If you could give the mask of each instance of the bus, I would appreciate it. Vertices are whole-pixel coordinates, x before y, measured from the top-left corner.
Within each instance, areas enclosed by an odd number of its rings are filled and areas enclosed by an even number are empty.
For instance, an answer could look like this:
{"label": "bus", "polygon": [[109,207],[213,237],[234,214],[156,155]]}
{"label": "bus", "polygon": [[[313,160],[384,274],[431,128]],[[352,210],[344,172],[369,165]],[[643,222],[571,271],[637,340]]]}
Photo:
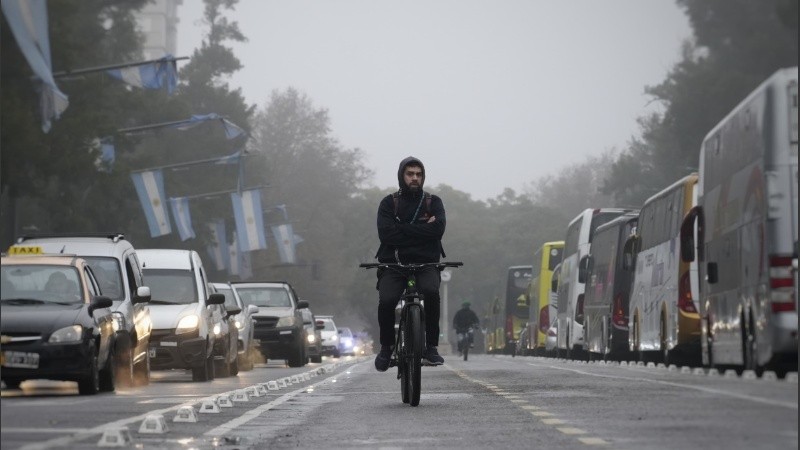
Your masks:
{"label": "bus", "polygon": [[488,316],[486,343],[488,352],[495,352],[514,353],[516,349],[516,342],[519,338],[520,332],[526,325],[528,320],[528,313],[527,290],[531,280],[532,266],[527,265],[510,266],[506,271],[502,292],[502,296],[497,296],[491,303],[490,312]]}
{"label": "bus", "polygon": [[627,355],[628,347],[628,326],[629,296],[633,274],[633,264],[626,264],[623,251],[628,238],[635,233],[639,215],[638,211],[624,214],[604,225],[598,227],[592,240],[590,254],[582,259],[579,271],[579,280],[585,280],[586,284],[584,310],[585,314],[584,327],[585,347],[589,354],[589,359],[620,360]]}
{"label": "bus", "polygon": [[[798,234],[798,67],[780,69],[754,90],[706,135],[700,150],[698,204],[683,222],[681,238],[681,255],[684,261],[699,260],[700,284],[701,357],[705,366],[737,366],[742,370],[762,370],[769,365],[780,374],[788,370],[797,370],[798,342],[798,324],[796,288],[792,273],[792,261],[797,258]],[[694,226],[697,230],[696,241],[691,230]]]}
{"label": "bus", "polygon": [[694,362],[699,356],[700,317],[698,313],[698,283],[696,266],[681,260],[679,251],[682,221],[697,202],[696,187],[699,175],[694,173],[684,177],[651,197],[644,204],[640,212],[637,236],[631,238],[630,254],[635,258],[636,270],[631,291],[629,325],[630,329],[629,350],[636,353],[640,361],[662,362],[667,365],[679,361]]}
{"label": "bus", "polygon": [[564,253],[557,295],[557,335],[556,352],[569,358],[579,356],[583,350],[584,337],[583,332],[583,301],[585,285],[578,280],[578,271],[579,261],[589,253],[591,241],[595,230],[602,225],[631,210],[629,209],[603,208],[584,210],[569,223],[565,240]]}
{"label": "bus", "polygon": [[528,293],[528,339],[526,353],[543,356],[547,332],[550,326],[551,318],[555,319],[556,315],[555,293],[551,289],[554,269],[561,261],[565,241],[554,241],[546,242],[535,252],[532,267],[532,276]]}

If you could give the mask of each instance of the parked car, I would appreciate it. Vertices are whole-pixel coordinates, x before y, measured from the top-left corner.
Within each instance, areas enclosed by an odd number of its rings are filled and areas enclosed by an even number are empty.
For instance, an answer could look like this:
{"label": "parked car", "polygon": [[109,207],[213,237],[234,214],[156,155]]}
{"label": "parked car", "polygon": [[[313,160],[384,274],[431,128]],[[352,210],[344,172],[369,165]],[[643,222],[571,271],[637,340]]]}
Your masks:
{"label": "parked car", "polygon": [[339,350],[340,354],[345,355],[350,355],[355,356],[355,352],[354,348],[355,344],[355,340],[352,331],[347,327],[339,327],[337,331],[339,338]]}
{"label": "parked car", "polygon": [[[242,311],[235,301],[228,303],[228,299],[226,296],[226,302],[222,304],[222,311],[223,319],[221,322],[220,330],[217,334],[213,352],[215,363],[215,377],[225,377],[238,375],[239,369],[239,354],[238,350],[239,336],[239,330],[236,324],[235,316]],[[209,293],[218,293],[212,283],[209,283]]]}
{"label": "parked car", "polygon": [[303,308],[301,312],[303,319],[303,324],[306,334],[306,352],[308,357],[311,362],[320,363],[322,358],[322,343],[321,330],[324,326],[316,324],[316,318],[309,308]]}
{"label": "parked car", "polygon": [[23,236],[9,249],[9,253],[44,253],[77,255],[87,261],[99,285],[102,295],[108,297],[113,301],[112,314],[115,331],[115,376],[117,384],[126,386],[134,383],[144,385],[149,384],[150,368],[147,353],[152,329],[152,325],[148,303],[150,299],[150,292],[143,282],[141,266],[133,245],[120,233],[102,234],[76,234]]}
{"label": "parked car", "polygon": [[193,250],[145,249],[137,251],[142,262],[144,276],[150,286],[152,294],[150,305],[153,328],[149,351],[151,366],[154,370],[177,369],[192,369],[192,381],[208,381],[214,379],[214,344],[222,330],[224,294],[208,293],[207,278],[200,256]]}
{"label": "parked car", "polygon": [[308,302],[299,300],[293,288],[289,283],[281,281],[271,282],[230,282],[231,286],[235,289],[245,304],[257,306],[259,311],[253,315],[254,336],[259,342],[259,348],[265,359],[284,359],[290,367],[301,367],[305,365],[307,360],[306,352],[305,333],[302,316],[300,310],[309,307]]}
{"label": "parked car", "polygon": [[339,344],[339,339],[337,326],[333,320],[333,316],[317,316],[317,324],[322,326],[320,332],[322,340],[322,355],[325,356],[340,357]]}
{"label": "parked car", "polygon": [[239,370],[246,371],[252,370],[254,366],[255,357],[254,353],[257,346],[253,336],[253,315],[258,312],[258,307],[251,305],[245,305],[235,290],[227,283],[211,283],[218,293],[224,294],[226,298],[225,303],[226,309],[232,307],[235,303],[241,311],[234,316],[234,323],[238,330],[238,349]]}
{"label": "parked car", "polygon": [[114,365],[115,335],[112,313],[113,302],[109,297],[101,295],[99,286],[86,260],[72,256],[14,256],[0,258],[1,291],[0,298],[0,331],[2,335],[0,359],[2,370],[0,376],[8,388],[17,388],[26,379],[48,379],[76,381],[80,395],[92,395],[100,391],[113,391],[115,387],[115,369]]}

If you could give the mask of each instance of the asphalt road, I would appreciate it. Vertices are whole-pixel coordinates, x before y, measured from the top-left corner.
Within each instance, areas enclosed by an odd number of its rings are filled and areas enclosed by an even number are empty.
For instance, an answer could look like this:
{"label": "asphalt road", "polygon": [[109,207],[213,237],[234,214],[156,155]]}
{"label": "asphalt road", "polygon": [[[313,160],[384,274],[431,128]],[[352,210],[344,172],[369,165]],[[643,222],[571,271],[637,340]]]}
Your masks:
{"label": "asphalt road", "polygon": [[[418,408],[402,404],[395,370],[377,374],[370,358],[330,360],[293,370],[279,365],[258,365],[255,370],[207,383],[192,383],[188,372],[155,372],[151,385],[90,397],[77,396],[69,384],[24,385],[24,392],[4,390],[1,401],[0,448],[5,449],[97,449],[105,430],[127,427],[131,448],[182,449],[331,448],[527,448],[586,449],[590,447],[637,449],[789,449],[798,447],[798,387],[795,375],[786,380],[752,379],[682,372],[678,369],[571,362],[544,358],[474,355],[466,363],[451,356],[443,367],[423,368],[423,395]],[[181,406],[192,405],[197,412],[207,400],[251,386],[263,386],[265,395],[235,402],[218,413],[197,413],[198,422],[172,422]],[[147,434],[138,432],[147,415],[162,414],[168,431],[163,434]],[[273,383],[294,376],[297,382],[280,389],[267,390]],[[126,437],[118,431],[109,436]]]}

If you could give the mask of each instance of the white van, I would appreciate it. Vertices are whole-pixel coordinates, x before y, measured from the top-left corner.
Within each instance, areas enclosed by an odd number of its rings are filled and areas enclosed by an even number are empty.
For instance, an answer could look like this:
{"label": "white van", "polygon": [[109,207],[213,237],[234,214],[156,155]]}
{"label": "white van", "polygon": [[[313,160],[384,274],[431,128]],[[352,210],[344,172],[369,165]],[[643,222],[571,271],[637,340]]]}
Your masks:
{"label": "white van", "polygon": [[192,369],[192,381],[208,381],[214,379],[214,361],[213,350],[215,341],[222,332],[224,295],[219,293],[209,294],[206,272],[198,253],[190,250],[145,249],[137,251],[142,264],[144,277],[151,291],[150,309],[153,326],[149,351],[151,369]]}
{"label": "white van", "polygon": [[[682,224],[681,255],[684,261],[699,260],[701,352],[704,365],[734,365],[759,371],[770,365],[777,371],[797,370],[798,342],[798,323],[796,287],[792,272],[792,261],[797,258],[798,226],[798,67],[778,71],[759,86],[708,133],[702,144],[699,163],[698,202]],[[698,230],[696,249],[691,230],[696,225]]]}

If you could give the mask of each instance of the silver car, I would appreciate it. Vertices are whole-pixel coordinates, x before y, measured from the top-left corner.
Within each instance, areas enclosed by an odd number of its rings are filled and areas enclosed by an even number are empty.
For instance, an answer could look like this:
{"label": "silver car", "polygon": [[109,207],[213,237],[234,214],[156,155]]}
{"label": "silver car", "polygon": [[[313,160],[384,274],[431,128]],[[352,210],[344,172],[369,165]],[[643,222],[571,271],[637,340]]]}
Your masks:
{"label": "silver car", "polygon": [[235,320],[239,333],[238,345],[239,361],[239,370],[244,371],[252,370],[256,359],[255,354],[257,346],[254,345],[253,328],[253,314],[258,312],[258,307],[253,305],[245,305],[236,291],[231,288],[230,284],[226,283],[216,283],[209,283],[217,292],[223,294],[226,298],[225,303],[226,307],[229,306],[237,305],[241,312],[235,315]]}

